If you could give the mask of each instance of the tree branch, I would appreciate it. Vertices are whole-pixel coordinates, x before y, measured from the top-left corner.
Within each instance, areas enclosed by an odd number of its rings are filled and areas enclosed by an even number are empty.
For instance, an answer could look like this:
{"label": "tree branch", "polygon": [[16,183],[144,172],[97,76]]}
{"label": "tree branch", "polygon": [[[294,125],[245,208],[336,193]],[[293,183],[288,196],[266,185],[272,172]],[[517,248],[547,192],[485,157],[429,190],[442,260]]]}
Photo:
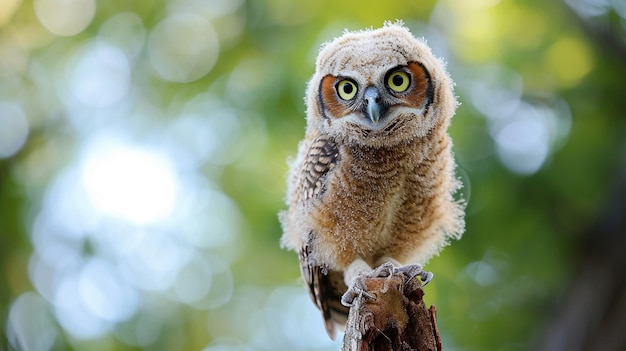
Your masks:
{"label": "tree branch", "polygon": [[439,333],[436,323],[436,311],[434,305],[427,309],[423,300],[424,293],[420,282],[417,278],[409,279],[403,273],[395,273],[388,277],[366,278],[365,283],[369,296],[362,295],[356,298],[350,310],[342,347],[342,351],[391,350],[442,351]]}

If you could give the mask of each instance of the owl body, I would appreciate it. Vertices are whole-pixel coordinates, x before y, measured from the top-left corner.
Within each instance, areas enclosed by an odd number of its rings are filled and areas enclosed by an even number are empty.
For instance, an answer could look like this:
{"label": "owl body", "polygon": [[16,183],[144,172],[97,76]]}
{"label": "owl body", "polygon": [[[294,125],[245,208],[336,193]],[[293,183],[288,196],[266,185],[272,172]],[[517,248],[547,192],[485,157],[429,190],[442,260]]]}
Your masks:
{"label": "owl body", "polygon": [[416,263],[423,264],[445,246],[449,238],[459,238],[464,228],[462,204],[454,200],[453,194],[460,186],[454,175],[454,163],[447,129],[457,104],[453,92],[453,85],[441,61],[434,57],[424,42],[415,38],[402,25],[387,23],[383,28],[359,32],[348,32],[323,47],[317,59],[316,70],[307,88],[307,129],[296,159],[291,165],[288,183],[287,210],[280,215],[284,231],[282,245],[299,253],[301,270],[313,300],[322,311],[329,335],[334,336],[335,326],[344,324],[349,310],[339,302],[349,287],[355,275],[389,261],[401,265]]}

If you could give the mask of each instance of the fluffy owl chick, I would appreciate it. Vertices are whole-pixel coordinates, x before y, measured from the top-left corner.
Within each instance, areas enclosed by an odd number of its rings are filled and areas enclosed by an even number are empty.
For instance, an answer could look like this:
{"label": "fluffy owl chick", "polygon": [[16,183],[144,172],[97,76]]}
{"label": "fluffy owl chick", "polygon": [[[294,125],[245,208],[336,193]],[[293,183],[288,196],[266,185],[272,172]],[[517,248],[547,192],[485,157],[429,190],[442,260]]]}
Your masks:
{"label": "fluffy owl chick", "polygon": [[316,61],[316,70],[307,87],[307,125],[305,139],[300,143],[297,158],[292,162],[288,181],[287,210],[280,214],[283,230],[282,245],[299,253],[301,270],[313,300],[323,313],[329,335],[334,338],[336,326],[344,327],[349,309],[340,302],[346,291],[362,289],[357,278],[388,262],[396,265],[423,264],[445,246],[450,238],[459,238],[464,230],[463,205],[452,197],[460,185],[454,175],[454,161],[447,129],[457,106],[451,81],[441,60],[435,58],[423,40],[417,39],[400,23],[386,23],[382,28],[356,32],[348,32],[323,46]]}

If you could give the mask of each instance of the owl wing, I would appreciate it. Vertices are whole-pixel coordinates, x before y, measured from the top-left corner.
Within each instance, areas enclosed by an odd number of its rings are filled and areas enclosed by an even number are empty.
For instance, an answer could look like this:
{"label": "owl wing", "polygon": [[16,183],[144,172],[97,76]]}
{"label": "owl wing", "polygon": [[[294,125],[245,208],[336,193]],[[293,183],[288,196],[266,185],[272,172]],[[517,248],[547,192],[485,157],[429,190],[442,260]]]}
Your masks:
{"label": "owl wing", "polygon": [[326,136],[317,136],[310,145],[304,159],[303,165],[299,177],[299,184],[297,188],[296,201],[300,200],[303,201],[318,197],[322,194],[325,189],[322,178],[331,170],[333,169],[339,160],[339,151],[337,143],[331,138]]}
{"label": "owl wing", "polygon": [[[331,338],[335,339],[335,323],[345,326],[349,309],[341,304],[341,297],[347,289],[343,279],[343,272],[329,270],[311,260],[312,247],[311,240],[316,234],[311,232],[309,242],[302,247],[299,253],[301,272],[309,291],[310,297],[322,312],[325,322],[326,330]],[[332,138],[325,136],[318,136],[311,143],[305,156],[299,179],[298,189],[296,201],[305,201],[320,197],[325,191],[324,177],[333,169],[340,159],[338,145]]]}
{"label": "owl wing", "polygon": [[321,311],[324,319],[327,332],[331,339],[335,340],[335,324],[346,325],[349,308],[341,304],[341,298],[343,294],[347,289],[343,279],[343,273],[338,271],[328,270],[310,261],[311,247],[306,244],[299,253],[300,265],[302,276],[307,284],[310,296],[313,301]]}

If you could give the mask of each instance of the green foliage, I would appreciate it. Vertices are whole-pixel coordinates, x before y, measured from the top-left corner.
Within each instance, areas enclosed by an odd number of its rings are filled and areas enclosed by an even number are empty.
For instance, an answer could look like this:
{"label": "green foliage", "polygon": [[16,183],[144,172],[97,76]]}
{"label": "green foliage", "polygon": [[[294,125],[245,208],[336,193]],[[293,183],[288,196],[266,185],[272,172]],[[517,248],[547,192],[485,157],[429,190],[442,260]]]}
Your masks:
{"label": "green foliage", "polygon": [[[56,12],[62,2],[49,0],[0,3],[0,137],[0,198],[0,276],[1,350],[160,350],[337,349],[339,345],[326,342],[321,320],[300,284],[296,255],[279,248],[280,227],[276,215],[284,206],[286,160],[293,156],[304,133],[304,91],[320,44],[348,30],[381,26],[385,20],[401,19],[447,61],[461,104],[451,126],[463,187],[460,196],[468,201],[466,234],[427,265],[436,277],[426,289],[426,302],[436,304],[444,348],[451,350],[520,350],[529,348],[572,270],[580,245],[578,235],[598,216],[618,159],[623,158],[626,102],[622,86],[626,71],[619,41],[610,45],[584,26],[611,21],[616,38],[624,37],[626,18],[610,7],[594,17],[581,12],[582,20],[561,2],[511,0],[343,2],[267,0],[263,1],[69,1],[80,13],[67,9]],[[128,201],[144,206],[165,203],[149,212],[134,212],[135,207],[105,202],[130,183]],[[109,163],[99,164],[91,174],[90,161],[99,160],[96,151],[104,152],[114,171],[104,177],[114,187],[102,192],[97,181]],[[132,273],[138,260],[146,258],[144,274],[157,274],[154,280]],[[16,124],[26,118],[29,127],[22,146]],[[70,305],[62,305],[62,293],[78,293]],[[165,172],[139,173],[153,166]],[[132,163],[146,160],[150,161],[136,170]],[[129,304],[112,308],[111,300]],[[171,193],[158,193],[174,183]],[[114,147],[130,147],[116,155]],[[146,184],[146,193],[134,192]]]}

